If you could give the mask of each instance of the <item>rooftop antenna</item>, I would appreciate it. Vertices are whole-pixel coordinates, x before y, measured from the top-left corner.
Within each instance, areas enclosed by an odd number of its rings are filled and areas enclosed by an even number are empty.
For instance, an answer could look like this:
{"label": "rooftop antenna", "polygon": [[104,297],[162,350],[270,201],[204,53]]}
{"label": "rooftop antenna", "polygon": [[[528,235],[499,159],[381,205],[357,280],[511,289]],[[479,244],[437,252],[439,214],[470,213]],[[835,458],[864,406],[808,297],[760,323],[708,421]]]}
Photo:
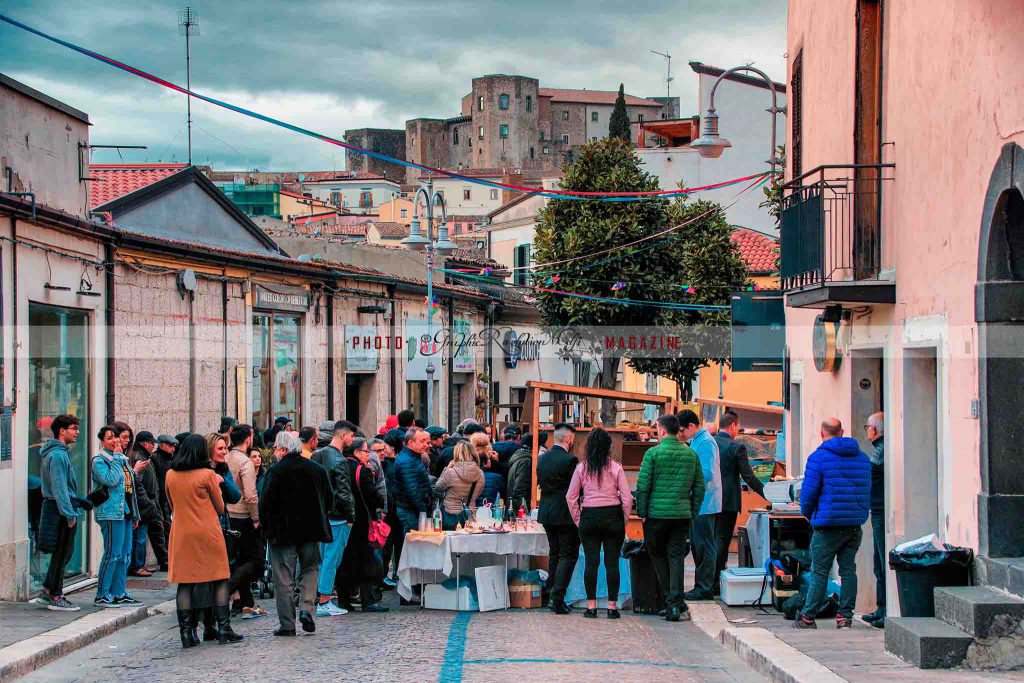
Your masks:
{"label": "rooftop antenna", "polygon": [[190,92],[187,96],[187,117],[188,139],[188,164],[192,165],[192,134],[190,70],[190,40],[192,36],[200,35],[197,11],[188,6],[178,12],[178,19],[179,35],[184,35],[186,39],[186,61],[187,83],[186,89]]}
{"label": "rooftop antenna", "polygon": [[670,97],[670,91],[671,83],[673,79],[671,75],[671,55],[667,52],[662,53],[657,51],[651,50],[653,54],[659,55],[665,58],[667,63],[666,86],[666,97]]}

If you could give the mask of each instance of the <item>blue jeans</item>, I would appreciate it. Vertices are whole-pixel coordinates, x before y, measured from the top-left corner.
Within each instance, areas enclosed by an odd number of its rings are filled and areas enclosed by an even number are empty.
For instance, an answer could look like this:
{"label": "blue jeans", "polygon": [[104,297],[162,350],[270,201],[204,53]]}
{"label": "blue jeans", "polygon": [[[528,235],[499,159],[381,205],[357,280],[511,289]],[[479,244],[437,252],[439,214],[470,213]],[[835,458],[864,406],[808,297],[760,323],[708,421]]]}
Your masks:
{"label": "blue jeans", "polygon": [[886,612],[886,545],[884,512],[880,513],[871,512],[871,519],[874,549],[873,566],[874,573],[876,580],[876,599],[877,613],[885,617]]}
{"label": "blue jeans", "polygon": [[862,530],[860,526],[838,526],[815,528],[810,543],[811,565],[811,579],[803,612],[804,616],[813,620],[815,616],[825,605],[825,595],[829,574],[834,560],[838,562],[841,585],[840,601],[838,615],[852,619],[857,593],[856,555],[862,539]]}
{"label": "blue jeans", "polygon": [[136,571],[145,567],[147,558],[148,524],[141,523],[133,530],[133,537],[132,550],[128,568],[129,571]]}
{"label": "blue jeans", "polygon": [[411,531],[418,530],[419,520],[419,513],[413,509],[399,506],[396,509],[397,516],[402,525],[402,535]]}
{"label": "blue jeans", "polygon": [[442,530],[449,531],[455,530],[459,523],[465,525],[467,520],[464,512],[455,514],[442,511]]}
{"label": "blue jeans", "polygon": [[98,573],[97,598],[105,597],[111,599],[122,597],[127,594],[126,578],[128,561],[132,551],[133,538],[132,519],[111,521],[98,521],[103,539],[103,552]]}
{"label": "blue jeans", "polygon": [[336,573],[343,557],[344,551],[351,533],[351,525],[343,520],[331,520],[330,523],[333,539],[330,543],[320,543],[321,562],[317,589],[320,596],[330,596],[334,589]]}

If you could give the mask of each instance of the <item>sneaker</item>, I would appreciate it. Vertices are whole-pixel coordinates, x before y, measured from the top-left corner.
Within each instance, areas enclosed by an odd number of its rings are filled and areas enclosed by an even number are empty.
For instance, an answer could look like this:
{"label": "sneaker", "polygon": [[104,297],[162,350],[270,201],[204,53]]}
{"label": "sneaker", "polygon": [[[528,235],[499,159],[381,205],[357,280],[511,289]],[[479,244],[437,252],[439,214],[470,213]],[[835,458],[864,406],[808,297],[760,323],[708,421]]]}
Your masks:
{"label": "sneaker", "polygon": [[40,590],[36,597],[32,598],[29,602],[32,604],[47,606],[52,602],[52,598],[46,590]]}
{"label": "sneaker", "polygon": [[396,588],[398,584],[397,580],[390,577],[386,577],[381,581],[384,585],[389,587],[392,589]]}
{"label": "sneaker", "polygon": [[877,610],[870,614],[862,615],[860,619],[866,623],[870,624],[880,619],[884,619],[884,612]]}
{"label": "sneaker", "polygon": [[250,619],[267,616],[268,612],[264,609],[258,606],[252,607],[243,607],[240,611],[242,619]]}
{"label": "sneaker", "polygon": [[836,620],[836,629],[848,628],[852,628],[853,623],[852,618],[837,615]]}
{"label": "sneaker", "polygon": [[139,606],[145,604],[127,593],[120,597],[114,598],[113,602],[118,605],[133,606]]}
{"label": "sneaker", "polygon": [[62,595],[51,599],[47,605],[47,609],[53,611],[73,612],[80,611],[80,608],[69,601]]}
{"label": "sneaker", "polygon": [[800,629],[817,629],[816,621],[803,614],[800,615],[793,624],[793,628]]}
{"label": "sneaker", "polygon": [[101,597],[97,597],[94,601],[94,606],[102,608],[118,608],[122,606],[122,603],[117,602],[105,596]]}
{"label": "sneaker", "polygon": [[885,616],[879,619],[871,622],[871,626],[875,628],[884,629],[885,627]]}
{"label": "sneaker", "polygon": [[348,614],[348,610],[338,606],[332,601],[331,601],[317,605],[316,614],[317,617],[324,617],[343,616]]}

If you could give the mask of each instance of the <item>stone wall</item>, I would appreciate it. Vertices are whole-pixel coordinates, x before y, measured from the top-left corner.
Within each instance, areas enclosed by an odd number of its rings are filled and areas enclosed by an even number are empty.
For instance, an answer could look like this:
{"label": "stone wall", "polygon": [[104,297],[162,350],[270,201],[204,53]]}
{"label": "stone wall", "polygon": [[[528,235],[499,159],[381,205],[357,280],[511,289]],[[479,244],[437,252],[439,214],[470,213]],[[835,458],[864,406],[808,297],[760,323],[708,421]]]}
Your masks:
{"label": "stone wall", "polygon": [[[365,128],[345,131],[344,140],[348,143],[402,160],[406,160],[406,132],[402,129],[386,129]],[[380,175],[398,182],[405,176],[405,166],[389,162],[349,150],[346,153],[346,170]]]}

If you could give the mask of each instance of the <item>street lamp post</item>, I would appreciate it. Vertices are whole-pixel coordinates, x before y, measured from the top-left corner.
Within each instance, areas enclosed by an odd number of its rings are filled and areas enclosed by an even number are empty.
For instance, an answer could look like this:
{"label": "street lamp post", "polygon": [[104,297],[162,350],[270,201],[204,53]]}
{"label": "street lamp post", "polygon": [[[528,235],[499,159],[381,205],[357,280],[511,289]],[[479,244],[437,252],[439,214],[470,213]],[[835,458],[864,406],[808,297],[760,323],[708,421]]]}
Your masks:
{"label": "street lamp post", "polygon": [[702,134],[698,139],[691,142],[690,146],[696,149],[701,156],[707,158],[716,158],[720,157],[725,148],[731,147],[733,143],[719,135],[719,118],[715,112],[715,92],[722,80],[735,73],[743,71],[755,74],[764,80],[767,84],[772,96],[772,106],[765,111],[772,114],[770,141],[771,149],[767,162],[770,166],[773,175],[781,161],[776,153],[776,122],[778,114],[787,112],[787,106],[778,106],[777,93],[774,82],[765,72],[752,66],[747,65],[732,68],[724,72],[717,78],[712,87],[707,112],[702,122]]}
{"label": "street lamp post", "polygon": [[[434,191],[432,178],[428,177],[426,183],[417,190],[414,200],[414,214],[410,226],[410,235],[400,242],[408,248],[417,251],[426,249],[427,287],[427,323],[426,340],[428,345],[432,345],[433,275],[435,251],[443,255],[457,248],[457,245],[449,240],[445,201],[442,193]],[[432,355],[427,355],[426,423],[432,424],[433,392],[433,378],[435,370]],[[422,232],[419,217],[420,197],[425,200],[426,222],[426,235]],[[434,225],[434,209],[435,205],[441,208],[441,221],[438,227],[438,236],[435,242],[433,237]]]}

